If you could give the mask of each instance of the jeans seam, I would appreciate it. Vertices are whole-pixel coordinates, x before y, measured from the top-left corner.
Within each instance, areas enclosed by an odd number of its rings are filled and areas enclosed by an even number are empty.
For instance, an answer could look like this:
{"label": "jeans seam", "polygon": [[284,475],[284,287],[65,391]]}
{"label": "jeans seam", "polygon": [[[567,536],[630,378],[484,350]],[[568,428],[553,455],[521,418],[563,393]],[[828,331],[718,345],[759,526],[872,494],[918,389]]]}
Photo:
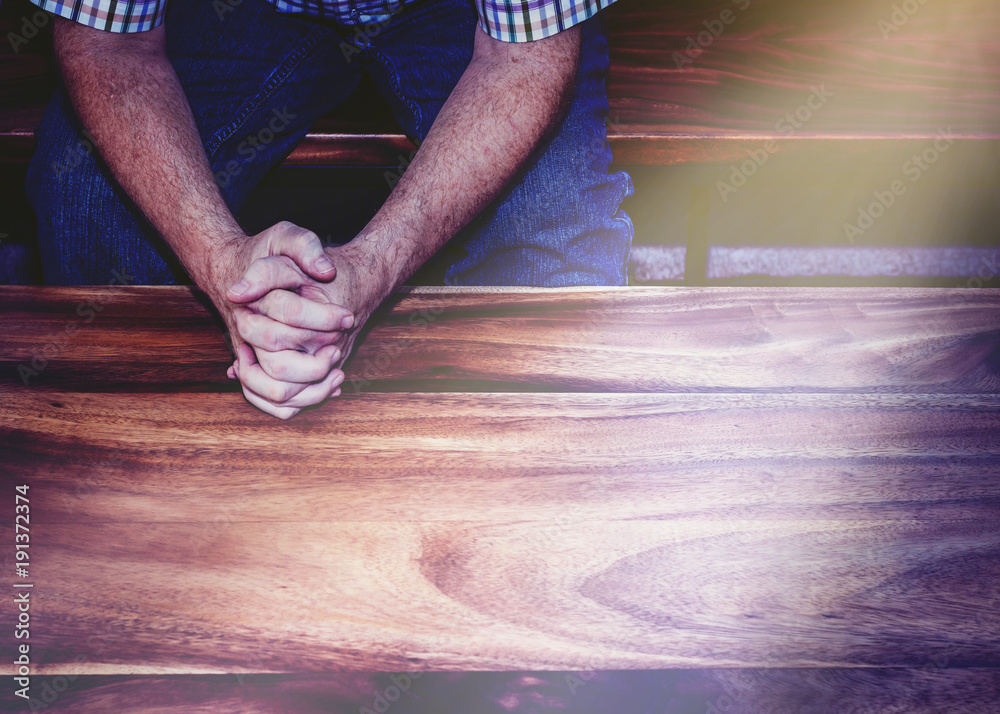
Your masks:
{"label": "jeans seam", "polygon": [[218,129],[204,147],[210,164],[223,145],[238,133],[252,115],[258,111],[285,81],[308,54],[331,31],[323,27],[317,27],[293,50],[286,56],[281,65],[274,69],[255,94],[248,98],[237,114],[229,123]]}
{"label": "jeans seam", "polygon": [[415,134],[419,134],[422,123],[422,113],[418,104],[403,95],[402,89],[399,83],[398,74],[394,64],[390,61],[388,57],[370,44],[367,49],[370,54],[381,63],[386,72],[386,76],[389,83],[398,100],[408,108],[414,117],[415,123]]}

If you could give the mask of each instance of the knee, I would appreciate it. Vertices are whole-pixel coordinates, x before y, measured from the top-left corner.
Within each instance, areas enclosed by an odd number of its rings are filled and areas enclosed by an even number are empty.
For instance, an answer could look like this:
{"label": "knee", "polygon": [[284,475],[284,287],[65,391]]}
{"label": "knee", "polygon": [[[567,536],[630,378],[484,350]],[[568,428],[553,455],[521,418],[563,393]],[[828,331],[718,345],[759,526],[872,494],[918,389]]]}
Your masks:
{"label": "knee", "polygon": [[79,195],[80,184],[94,164],[94,145],[90,136],[71,118],[62,91],[58,90],[46,110],[44,117],[35,134],[36,144],[26,177],[26,191],[29,199],[36,208],[69,192]]}

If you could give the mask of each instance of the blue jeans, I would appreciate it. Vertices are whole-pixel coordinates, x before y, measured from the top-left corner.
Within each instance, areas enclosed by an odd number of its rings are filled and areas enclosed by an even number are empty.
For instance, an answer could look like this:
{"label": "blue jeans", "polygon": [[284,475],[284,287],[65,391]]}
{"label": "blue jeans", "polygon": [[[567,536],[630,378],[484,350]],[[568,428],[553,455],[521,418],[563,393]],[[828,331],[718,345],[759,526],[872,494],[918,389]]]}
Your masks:
{"label": "blue jeans", "polygon": [[[349,97],[366,71],[410,138],[421,141],[471,59],[477,16],[469,0],[425,0],[396,15],[386,25],[361,33],[299,16],[279,14],[261,0],[245,0],[222,15],[207,0],[172,0],[167,15],[167,50],[189,101],[215,178],[232,213],[238,212],[255,185],[301,141],[315,120]],[[608,48],[601,15],[584,23],[580,66],[570,110],[555,132],[542,143],[531,160],[489,207],[455,237],[446,254],[464,256],[448,265],[443,282],[449,285],[518,285],[556,287],[576,285],[624,285],[633,230],[629,218],[618,206],[633,190],[625,172],[609,173],[611,155],[606,141],[605,120],[608,110],[604,81],[608,67]],[[92,148],[61,87],[53,98],[37,131],[37,148],[28,173],[26,189],[36,213],[44,278],[48,284],[106,284],[115,270],[132,277],[136,284],[170,284],[190,282],[175,256],[118,185]]]}

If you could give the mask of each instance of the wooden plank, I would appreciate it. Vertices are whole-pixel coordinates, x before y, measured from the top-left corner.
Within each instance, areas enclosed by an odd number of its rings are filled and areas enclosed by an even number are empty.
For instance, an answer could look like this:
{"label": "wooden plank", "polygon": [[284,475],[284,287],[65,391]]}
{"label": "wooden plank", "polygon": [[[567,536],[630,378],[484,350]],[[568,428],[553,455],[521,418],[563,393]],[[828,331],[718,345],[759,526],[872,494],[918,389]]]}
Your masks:
{"label": "wooden plank", "polygon": [[[736,160],[745,160],[748,151],[757,151],[777,140],[777,157],[800,164],[811,162],[818,155],[824,161],[844,165],[849,160],[858,161],[875,153],[906,155],[926,149],[928,140],[934,141],[937,126],[904,137],[888,136],[883,133],[800,134],[791,136],[755,131],[725,133],[721,130],[670,132],[653,129],[637,129],[623,124],[609,130],[608,138],[617,167],[658,167],[710,164],[726,165]],[[336,126],[330,131],[312,130],[283,163],[290,166],[330,166],[353,167],[384,166],[397,171],[401,156],[408,158],[416,147],[405,136],[394,131],[382,134],[344,131],[347,127]],[[0,158],[6,164],[28,164],[34,150],[34,128],[0,129]],[[1000,134],[982,131],[957,136],[956,141],[987,146],[983,151],[995,151]],[[41,119],[42,107],[24,109],[17,115],[19,125],[34,127]],[[621,121],[625,113],[619,113],[615,119]]]}
{"label": "wooden plank", "polygon": [[[998,126],[988,98],[1000,92],[1000,71],[990,59],[1000,53],[1000,45],[986,27],[995,27],[1000,14],[997,4],[984,0],[949,3],[930,7],[925,3],[886,36],[878,23],[889,20],[895,8],[856,0],[851,7],[805,4],[780,0],[755,0],[751,3],[711,0],[704,2],[663,4],[657,0],[632,0],[609,10],[612,68],[608,83],[613,117],[637,130],[648,122],[676,134],[687,125],[703,130],[712,127],[773,129],[777,119],[804,102],[813,87],[824,83],[836,96],[807,124],[808,133],[830,126],[845,132],[861,127],[866,133],[880,129],[896,136],[916,126],[932,130],[943,115],[953,127],[981,125],[994,133]],[[729,24],[718,22],[726,11],[731,13]],[[724,25],[717,37],[708,25]]]}
{"label": "wooden plank", "polygon": [[[784,115],[801,107],[816,86],[824,86],[835,96],[782,144],[782,152],[814,152],[858,142],[856,158],[889,142],[931,138],[944,127],[969,141],[1000,139],[995,108],[1000,101],[1000,47],[990,30],[998,21],[997,4],[979,0],[923,6],[885,39],[878,22],[892,19],[893,8],[858,2],[850,11],[778,0],[755,0],[704,47],[690,43],[726,10],[738,10],[740,4],[719,0],[691,3],[663,3],[658,0],[634,0],[613,5],[610,12],[612,67],[608,82],[611,107],[609,138],[619,166],[660,166],[706,162],[726,163],[786,133],[775,126]],[[369,93],[361,102],[352,101],[320,120],[287,161],[290,165],[395,166],[414,149],[384,108]],[[54,84],[49,40],[37,38],[19,55],[1,57],[0,82],[5,108],[0,114],[0,154],[5,162],[27,163],[34,146],[33,132]]]}
{"label": "wooden plank", "polygon": [[[35,590],[32,636],[36,674],[179,673],[438,670],[718,667],[922,666],[931,650],[950,648],[955,666],[999,666],[1000,618],[994,585],[1000,576],[997,523],[923,507],[920,519],[893,521],[830,521],[821,517],[716,524],[700,520],[575,521],[553,531],[536,521],[487,524],[448,522],[233,523],[206,541],[204,524],[71,524],[35,529],[32,567]],[[98,652],[103,634],[114,643]],[[13,616],[5,612],[2,623],[13,628]]]}
{"label": "wooden plank", "polygon": [[[695,167],[728,168],[746,161],[751,153],[759,156],[762,149],[769,157],[768,164],[772,167],[798,167],[860,169],[871,165],[888,166],[898,170],[910,157],[927,149],[937,138],[937,128],[901,136],[888,135],[885,131],[832,133],[806,132],[784,135],[770,127],[756,130],[698,130],[671,132],[649,129],[640,131],[623,124],[608,133],[616,167]],[[1000,146],[1000,134],[986,132],[955,134],[955,144],[965,151],[979,151],[996,155]],[[728,180],[727,172],[716,180]],[[777,114],[770,117],[774,121],[781,117]]]}
{"label": "wooden plank", "polygon": [[[38,526],[32,531],[32,558],[39,674],[176,673],[525,669],[585,669],[599,655],[601,668],[879,666],[923,666],[930,651],[948,645],[954,666],[1000,666],[1000,481],[1000,395],[366,395],[279,424],[224,395],[10,395],[2,401],[4,489],[28,482]],[[94,652],[95,636],[113,632],[115,647]]]}
{"label": "wooden plank", "polygon": [[[392,391],[503,391],[688,392],[739,391],[805,392],[994,393],[1000,389],[1000,289],[772,288],[718,288],[634,287],[621,289],[414,288],[396,295],[376,317],[348,367],[345,392]],[[224,377],[228,358],[221,331],[205,308],[186,287],[50,288],[9,286],[0,290],[0,390],[30,389],[123,392],[230,391],[237,388]]]}
{"label": "wooden plank", "polygon": [[879,27],[879,20],[890,20],[896,3],[884,5],[863,0],[848,0],[837,5],[805,4],[796,0],[648,0],[630,0],[613,4],[607,12],[611,35],[620,40],[659,37],[687,37],[706,30],[705,23],[718,19],[727,8],[733,13],[733,20],[727,24],[721,38],[747,40],[878,40],[880,44],[918,40],[937,40],[960,44],[972,44],[996,39],[992,30],[1000,11],[992,0],[954,0],[946,4],[920,3],[919,10],[907,12],[908,17],[885,40]]}
{"label": "wooden plank", "polygon": [[[821,512],[830,518],[905,520],[918,503],[942,506],[955,499],[974,511],[974,498],[1000,498],[996,461],[1000,458],[1000,396],[745,394],[655,395],[525,394],[376,394],[345,397],[284,424],[248,407],[238,395],[76,394],[6,394],[0,405],[0,446],[10,478],[30,479],[38,491],[32,509],[47,524],[162,522],[279,522],[400,521],[416,514],[428,521],[578,520],[625,516],[648,519],[795,519]],[[165,490],[164,474],[180,472]]]}
{"label": "wooden plank", "polygon": [[[947,657],[937,653],[922,668],[689,670],[585,672],[477,673],[424,673],[420,675],[336,673],[283,675],[262,674],[161,676],[82,676],[74,678],[36,677],[32,689],[40,704],[48,703],[57,710],[88,713],[113,711],[233,714],[286,711],[301,714],[378,711],[388,702],[394,714],[496,714],[525,710],[543,701],[548,711],[570,711],[576,714],[605,714],[609,712],[711,712],[795,714],[805,711],[904,711],[908,714],[937,714],[945,710],[974,714],[993,714],[1000,702],[1000,668],[948,669]],[[12,707],[17,703],[4,691]]]}

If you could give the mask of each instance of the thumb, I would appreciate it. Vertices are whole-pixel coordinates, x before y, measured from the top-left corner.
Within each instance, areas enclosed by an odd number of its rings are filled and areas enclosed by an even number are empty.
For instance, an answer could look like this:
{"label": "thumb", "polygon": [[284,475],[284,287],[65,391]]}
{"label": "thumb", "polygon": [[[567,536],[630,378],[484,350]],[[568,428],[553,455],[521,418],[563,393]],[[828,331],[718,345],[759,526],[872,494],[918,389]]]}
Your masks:
{"label": "thumb", "polygon": [[303,273],[320,282],[329,282],[336,277],[336,268],[325,254],[324,247],[318,236],[313,232],[289,222],[281,222],[269,230],[269,251],[271,255],[282,255],[292,259]]}
{"label": "thumb", "polygon": [[228,287],[226,297],[230,302],[240,304],[250,303],[263,297],[272,290],[296,290],[308,284],[310,280],[289,257],[271,256],[255,260],[246,270],[240,280]]}

